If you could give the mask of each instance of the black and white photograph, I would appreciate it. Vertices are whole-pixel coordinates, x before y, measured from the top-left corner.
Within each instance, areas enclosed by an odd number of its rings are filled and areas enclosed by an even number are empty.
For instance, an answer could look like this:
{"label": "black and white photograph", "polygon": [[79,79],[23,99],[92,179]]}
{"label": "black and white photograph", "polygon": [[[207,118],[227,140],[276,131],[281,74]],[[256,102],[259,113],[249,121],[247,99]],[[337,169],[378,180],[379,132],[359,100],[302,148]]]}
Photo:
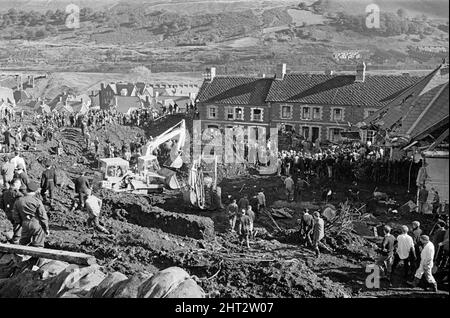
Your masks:
{"label": "black and white photograph", "polygon": [[[449,299],[449,0],[0,0],[0,298],[14,299],[25,298],[155,298],[144,307],[170,314],[258,313],[281,315],[281,302],[290,299],[293,312],[303,301],[317,299],[315,310],[328,307],[324,301],[374,299]],[[368,307],[364,310],[382,313],[382,307]]]}

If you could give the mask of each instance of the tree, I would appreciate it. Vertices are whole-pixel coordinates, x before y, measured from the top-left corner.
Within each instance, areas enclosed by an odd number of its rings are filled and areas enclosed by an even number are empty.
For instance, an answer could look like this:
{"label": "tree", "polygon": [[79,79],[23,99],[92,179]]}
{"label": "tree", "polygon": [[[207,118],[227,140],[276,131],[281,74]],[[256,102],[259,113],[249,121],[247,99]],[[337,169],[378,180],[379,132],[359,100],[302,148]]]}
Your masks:
{"label": "tree", "polygon": [[401,18],[405,18],[406,16],[406,11],[402,8],[401,8],[397,10],[397,15]]}
{"label": "tree", "polygon": [[301,10],[307,10],[308,7],[306,3],[304,2],[300,2],[298,6]]}

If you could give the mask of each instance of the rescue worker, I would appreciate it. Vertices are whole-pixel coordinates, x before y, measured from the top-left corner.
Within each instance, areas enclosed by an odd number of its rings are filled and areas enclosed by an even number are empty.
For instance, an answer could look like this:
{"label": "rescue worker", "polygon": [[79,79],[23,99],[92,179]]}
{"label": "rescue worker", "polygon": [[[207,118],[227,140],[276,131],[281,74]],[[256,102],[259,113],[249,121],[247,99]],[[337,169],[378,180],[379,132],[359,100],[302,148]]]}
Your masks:
{"label": "rescue worker", "polygon": [[247,210],[246,213],[250,220],[249,228],[250,234],[250,236],[253,236],[254,222],[255,218],[255,214],[252,209],[252,206],[250,205]]}
{"label": "rescue worker", "polygon": [[237,218],[238,206],[236,202],[236,199],[233,199],[231,203],[228,205],[227,210],[228,217],[231,230],[231,232],[235,232],[236,218]]}
{"label": "rescue worker", "polygon": [[10,161],[7,155],[5,155],[4,158],[4,162],[2,166],[1,171],[3,182],[3,184],[4,188],[8,188],[10,184],[10,183],[13,179],[14,175],[15,165],[12,163]]}
{"label": "rescue worker", "polygon": [[394,272],[399,262],[403,262],[404,272],[404,278],[407,279],[409,274],[409,271],[416,257],[414,245],[414,242],[412,238],[408,233],[409,229],[405,224],[401,228],[401,234],[397,236],[397,246],[391,271],[391,281]]}
{"label": "rescue worker", "polygon": [[16,168],[14,175],[14,178],[17,178],[21,180],[22,184],[22,185],[27,186],[29,181],[29,179],[24,167],[21,162]]}
{"label": "rescue worker", "polygon": [[240,234],[239,232],[240,237],[240,241],[241,245],[245,240],[247,248],[250,248],[249,243],[250,231],[250,227],[251,221],[249,216],[247,215],[245,210],[242,210],[242,215],[240,218]]}
{"label": "rescue worker", "polygon": [[438,291],[436,282],[433,276],[432,272],[435,249],[433,244],[427,235],[421,235],[420,240],[423,246],[421,254],[421,258],[420,265],[416,272],[413,282],[407,282],[413,287],[417,287],[424,274],[428,283],[431,284],[433,291],[436,292]]}
{"label": "rescue worker", "polygon": [[100,224],[100,217],[102,204],[102,200],[93,195],[90,189],[86,189],[85,199],[86,209],[89,215],[89,217],[87,221],[88,225],[88,226],[92,226],[97,230],[106,234],[109,234],[109,232],[106,228],[101,225]]}
{"label": "rescue worker", "polygon": [[14,244],[19,244],[21,233],[21,225],[16,226],[13,217],[13,208],[15,203],[17,199],[24,195],[20,192],[21,183],[20,179],[15,179],[10,182],[9,188],[4,191],[2,195],[2,199],[0,207],[4,210],[7,218],[13,225],[13,229],[14,233],[10,243]]}
{"label": "rescue worker", "polygon": [[36,247],[44,247],[45,236],[50,234],[47,213],[41,200],[37,198],[35,194],[39,190],[39,186],[34,182],[32,181],[27,184],[27,192],[25,196],[18,198],[13,207],[13,212],[14,226],[22,225],[22,229],[20,241],[20,245],[28,245]]}
{"label": "rescue worker", "polygon": [[294,182],[291,176],[289,175],[285,180],[284,182],[285,186],[286,193],[287,199],[287,201],[293,201],[294,199]]}
{"label": "rescue worker", "polygon": [[46,193],[48,192],[50,199],[50,206],[53,206],[54,194],[54,190],[57,184],[57,178],[55,170],[52,166],[50,160],[45,163],[46,168],[42,174],[41,181],[41,195],[45,204],[47,201],[47,197]]}
{"label": "rescue worker", "polygon": [[312,238],[311,236],[314,223],[314,219],[312,215],[310,214],[308,209],[305,209],[301,219],[299,220],[300,222],[300,232],[301,238],[304,243],[305,246],[310,245],[308,246],[312,246]]}
{"label": "rescue worker", "polygon": [[[75,180],[74,185],[75,183],[75,192],[78,196],[79,202],[79,207],[80,209],[84,208],[85,204],[85,197],[87,193],[87,190],[91,189],[89,181],[86,176],[86,172],[82,172],[81,176]],[[72,207],[72,211],[74,211],[76,207],[76,205],[74,201],[74,206]]]}
{"label": "rescue worker", "polygon": [[324,222],[322,218],[320,217],[320,213],[316,211],[313,214],[314,221],[313,230],[313,248],[315,252],[317,259],[320,255],[319,245],[322,244],[319,242],[323,239],[324,235]]}
{"label": "rescue worker", "polygon": [[411,235],[413,239],[415,248],[416,260],[415,264],[414,265],[414,270],[415,270],[419,267],[420,261],[420,245],[421,245],[420,240],[420,236],[421,236],[423,231],[420,227],[420,222],[418,221],[413,221],[412,224],[412,228]]}
{"label": "rescue worker", "polygon": [[440,199],[438,191],[433,187],[431,188],[432,196],[432,202],[431,200],[432,208],[432,213],[436,215],[437,214],[439,213],[440,203]]}
{"label": "rescue worker", "polygon": [[26,171],[27,173],[25,161],[20,155],[19,151],[16,150],[14,153],[14,157],[9,161],[13,164],[16,170],[20,165],[22,167],[26,174]]}
{"label": "rescue worker", "polygon": [[418,198],[418,213],[423,214],[425,213],[427,201],[429,193],[429,191],[427,190],[425,185],[422,185],[420,191],[419,189]]}
{"label": "rescue worker", "polygon": [[391,233],[391,227],[387,225],[383,227],[384,237],[380,247],[380,256],[378,259],[377,264],[384,273],[386,279],[390,282],[392,266],[394,259],[394,253],[395,237]]}

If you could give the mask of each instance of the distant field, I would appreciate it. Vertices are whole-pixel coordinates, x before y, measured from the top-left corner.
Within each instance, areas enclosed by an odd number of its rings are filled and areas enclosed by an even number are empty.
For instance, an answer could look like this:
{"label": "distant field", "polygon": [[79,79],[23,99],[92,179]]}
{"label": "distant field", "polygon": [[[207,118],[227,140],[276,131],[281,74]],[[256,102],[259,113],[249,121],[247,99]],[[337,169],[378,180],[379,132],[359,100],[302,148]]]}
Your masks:
{"label": "distant field", "polygon": [[307,25],[312,25],[323,24],[323,23],[328,20],[321,15],[319,15],[315,14],[309,11],[303,10],[292,9],[288,9],[287,11],[290,16],[291,14],[294,24],[295,22],[297,25],[301,25],[304,21]]}
{"label": "distant field", "polygon": [[365,9],[367,5],[374,3],[379,5],[381,11],[388,12],[396,12],[399,8],[403,8],[407,13],[408,15],[413,16],[425,14],[431,18],[449,19],[449,0],[322,0],[323,6],[326,12],[345,12],[349,14],[365,14]]}

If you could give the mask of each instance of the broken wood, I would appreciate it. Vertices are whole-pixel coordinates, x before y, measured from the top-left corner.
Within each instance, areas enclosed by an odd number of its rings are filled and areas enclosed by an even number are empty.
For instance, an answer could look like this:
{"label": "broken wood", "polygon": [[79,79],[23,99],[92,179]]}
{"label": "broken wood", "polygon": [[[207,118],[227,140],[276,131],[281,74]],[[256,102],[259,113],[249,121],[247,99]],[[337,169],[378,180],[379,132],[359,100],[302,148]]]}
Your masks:
{"label": "broken wood", "polygon": [[96,264],[96,257],[82,253],[73,252],[58,250],[28,246],[7,244],[0,244],[0,252],[4,253],[17,254],[28,255],[34,257],[44,258],[62,261],[73,264],[82,265],[89,265]]}
{"label": "broken wood", "polygon": [[271,212],[266,211],[268,210],[263,210],[269,217],[278,229],[278,230],[282,231],[282,230],[277,223],[270,213]]}

